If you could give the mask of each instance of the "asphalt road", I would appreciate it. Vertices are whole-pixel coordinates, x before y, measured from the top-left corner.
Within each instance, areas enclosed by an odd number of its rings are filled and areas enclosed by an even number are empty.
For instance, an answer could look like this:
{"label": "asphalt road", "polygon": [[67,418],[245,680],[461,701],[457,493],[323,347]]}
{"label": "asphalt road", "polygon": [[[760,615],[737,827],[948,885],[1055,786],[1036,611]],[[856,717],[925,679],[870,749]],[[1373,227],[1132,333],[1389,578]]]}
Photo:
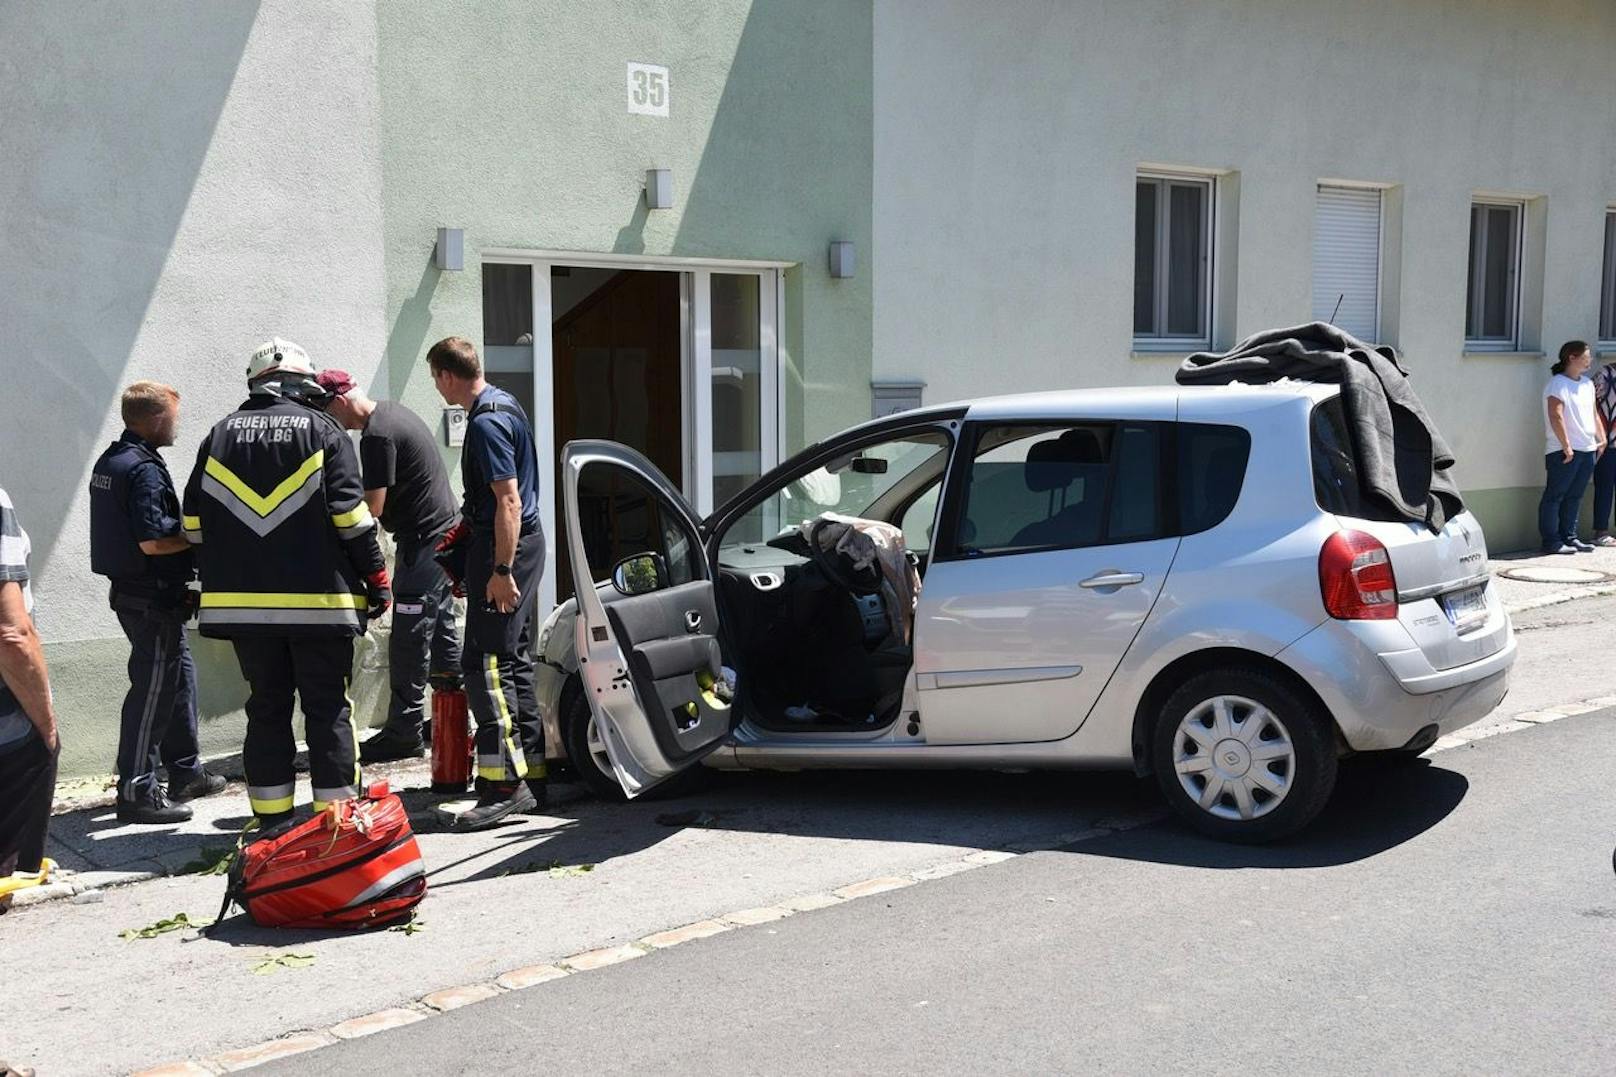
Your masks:
{"label": "asphalt road", "polygon": [[1616,878],[1612,872],[1616,798],[1611,795],[1616,709],[1484,740],[1413,767],[1352,766],[1322,823],[1299,842],[1252,850],[1206,842],[1171,821],[1011,861],[874,898],[704,940],[289,1060],[273,1073],[371,1073],[409,1058],[411,1070],[437,1073],[626,1072],[723,1073],[1143,1072],[1160,1069],[1255,1073],[1608,1073],[1616,1046]]}

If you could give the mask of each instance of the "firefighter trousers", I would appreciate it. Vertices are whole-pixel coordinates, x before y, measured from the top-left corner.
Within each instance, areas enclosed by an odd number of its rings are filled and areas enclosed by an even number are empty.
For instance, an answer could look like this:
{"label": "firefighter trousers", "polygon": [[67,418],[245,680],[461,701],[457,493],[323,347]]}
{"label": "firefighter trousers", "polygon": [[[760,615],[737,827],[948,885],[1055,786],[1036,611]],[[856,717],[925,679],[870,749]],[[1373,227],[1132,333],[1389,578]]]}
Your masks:
{"label": "firefighter trousers", "polygon": [[455,621],[454,601],[449,580],[434,559],[434,539],[419,543],[399,542],[393,579],[394,601],[389,641],[390,703],[384,733],[404,739],[421,737],[424,716],[424,703],[429,674],[460,674],[461,648]]}
{"label": "firefighter trousers", "polygon": [[488,607],[484,593],[491,572],[493,543],[492,534],[475,534],[468,560],[467,597],[467,627],[462,662],[468,705],[476,721],[477,776],[498,784],[545,777],[544,732],[534,689],[532,648],[533,619],[545,555],[544,535],[537,531],[519,538],[512,574],[521,594],[516,610],[502,614]]}
{"label": "firefighter trousers", "polygon": [[233,641],[240,668],[251,690],[245,707],[248,721],[243,757],[252,812],[260,816],[291,811],[293,805],[296,745],[292,719],[294,692],[301,703],[315,811],[322,810],[329,801],[357,796],[361,778],[356,753],[357,736],[348,692],[355,640],[347,635],[304,636],[238,638]]}

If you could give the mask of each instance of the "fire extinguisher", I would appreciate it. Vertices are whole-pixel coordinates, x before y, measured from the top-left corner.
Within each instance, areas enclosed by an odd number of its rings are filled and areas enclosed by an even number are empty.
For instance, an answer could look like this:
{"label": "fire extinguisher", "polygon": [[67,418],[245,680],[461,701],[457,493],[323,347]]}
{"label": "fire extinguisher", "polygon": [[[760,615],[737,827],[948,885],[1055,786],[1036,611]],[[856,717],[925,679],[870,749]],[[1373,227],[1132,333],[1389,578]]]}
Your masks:
{"label": "fire extinguisher", "polygon": [[432,679],[432,734],[431,789],[436,794],[456,795],[465,793],[471,784],[474,750],[466,695],[459,677],[455,675],[435,675]]}

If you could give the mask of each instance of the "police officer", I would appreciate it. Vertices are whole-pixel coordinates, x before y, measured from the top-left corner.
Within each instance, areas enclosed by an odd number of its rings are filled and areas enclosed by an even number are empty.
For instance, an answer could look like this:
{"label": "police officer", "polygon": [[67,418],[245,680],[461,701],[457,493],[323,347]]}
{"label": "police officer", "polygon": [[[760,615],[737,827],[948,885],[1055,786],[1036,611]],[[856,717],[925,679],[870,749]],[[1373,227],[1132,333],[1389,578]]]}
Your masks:
{"label": "police officer", "polygon": [[531,810],[543,802],[545,773],[544,735],[533,686],[532,619],[545,559],[545,542],[540,521],[536,451],[529,419],[513,396],[486,383],[475,347],[463,338],[449,337],[435,344],[426,355],[436,388],[446,402],[467,410],[467,430],[462,453],[463,519],[439,546],[442,550],[466,543],[467,626],[462,660],[468,704],[476,720],[477,773],[483,790],[477,804],[457,818],[458,827],[475,830],[492,825],[512,813]]}
{"label": "police officer", "polygon": [[294,690],[302,704],[315,810],[358,793],[360,778],[349,690],[355,637],[389,608],[391,592],[371,513],[366,505],[353,445],[336,421],[322,410],[325,401],[307,353],[294,343],[276,337],[254,350],[247,365],[249,399],[209,430],[184,493],[184,529],[198,553],[201,582],[199,624],[202,635],[231,640],[249,690],[243,758],[252,810],[266,830],[291,819],[293,815],[295,738],[292,723]]}
{"label": "police officer", "polygon": [[[124,823],[169,824],[190,819],[193,810],[182,801],[223,791],[225,779],[207,773],[199,760],[195,669],[184,628],[192,613],[188,586],[195,573],[190,547],[181,532],[180,506],[171,476],[158,450],[175,443],[179,395],[171,386],[142,380],[127,387],[121,398],[124,432],[97,459],[90,478],[91,562],[93,571],[110,579],[110,603],[131,646],[128,670],[130,689],[123,702],[117,760],[117,818]],[[166,796],[157,775],[159,762],[168,769]]]}
{"label": "police officer", "polygon": [[382,526],[396,537],[397,549],[392,580],[395,599],[388,645],[391,689],[387,723],[361,746],[361,762],[370,763],[424,756],[423,707],[428,679],[440,689],[461,687],[461,654],[450,582],[434,560],[434,546],[456,522],[459,514],[443,459],[430,429],[416,412],[399,402],[371,400],[346,371],[328,368],[319,372],[318,384],[332,395],[327,411],[347,429],[361,431],[359,452],[366,502]]}

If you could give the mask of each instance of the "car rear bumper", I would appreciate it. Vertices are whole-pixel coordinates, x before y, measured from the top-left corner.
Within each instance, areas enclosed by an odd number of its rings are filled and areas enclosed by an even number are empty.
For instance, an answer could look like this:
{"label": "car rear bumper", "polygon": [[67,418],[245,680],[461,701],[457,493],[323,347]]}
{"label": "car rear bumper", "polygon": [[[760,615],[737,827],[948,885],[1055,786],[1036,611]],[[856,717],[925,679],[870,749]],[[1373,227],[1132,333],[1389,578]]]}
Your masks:
{"label": "car rear bumper", "polygon": [[1407,638],[1398,639],[1395,622],[1360,622],[1328,621],[1281,652],[1279,658],[1307,680],[1328,707],[1350,748],[1363,751],[1403,748],[1418,732],[1434,724],[1441,736],[1476,722],[1493,711],[1505,698],[1516,653],[1516,639],[1510,629],[1500,649],[1476,661],[1446,670],[1435,670],[1409,653]]}

